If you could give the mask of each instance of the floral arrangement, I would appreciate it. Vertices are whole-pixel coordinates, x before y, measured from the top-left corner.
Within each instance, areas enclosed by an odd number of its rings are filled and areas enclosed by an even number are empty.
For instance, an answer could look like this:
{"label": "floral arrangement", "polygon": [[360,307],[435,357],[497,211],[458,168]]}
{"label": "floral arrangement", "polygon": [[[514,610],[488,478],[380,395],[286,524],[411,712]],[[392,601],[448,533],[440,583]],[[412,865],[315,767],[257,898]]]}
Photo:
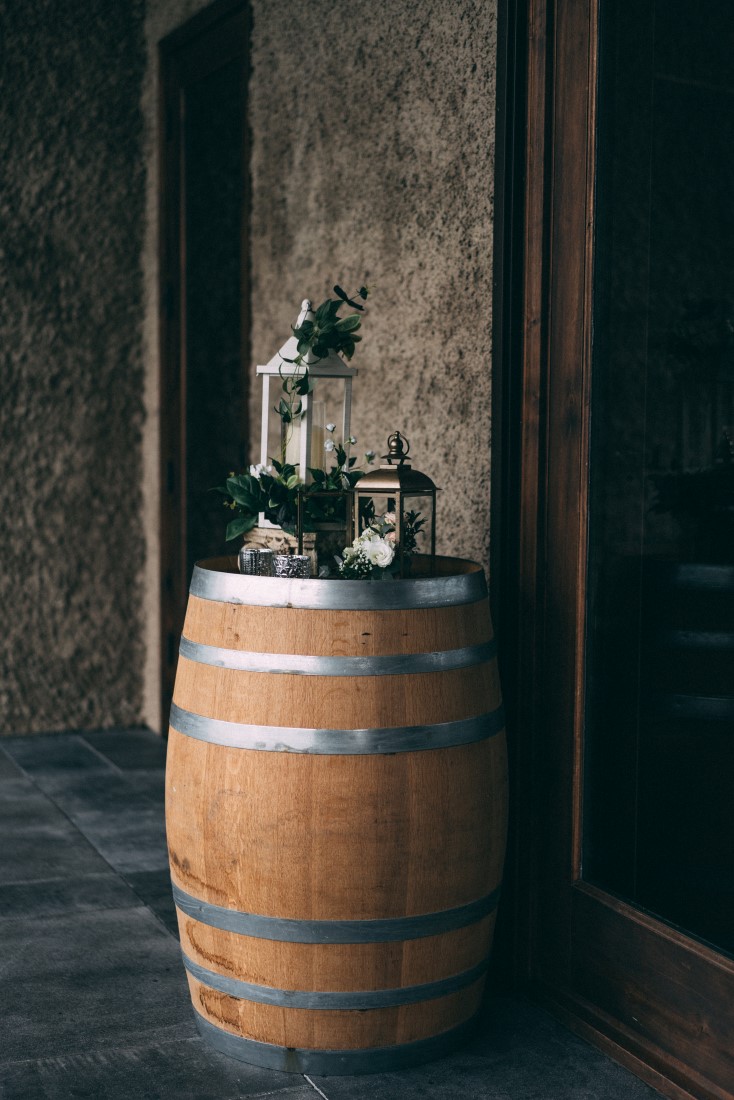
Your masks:
{"label": "floral arrangement", "polygon": [[[337,557],[338,576],[344,579],[392,579],[399,571],[399,564],[397,560],[396,519],[394,512],[386,512],[381,516],[373,518],[363,532],[355,539],[350,547],[345,548],[341,557]],[[405,514],[403,536],[403,557],[409,557],[416,550],[418,534],[426,521],[416,512],[412,511]]]}
{"label": "floral arrangement", "polygon": [[[335,424],[325,424],[324,466],[308,467],[309,481],[293,462],[287,460],[288,445],[296,423],[309,412],[302,400],[315,390],[308,367],[336,352],[350,360],[361,337],[358,332],[369,288],[363,286],[351,297],[335,284],[336,298],[327,298],[314,312],[305,300],[289,345],[289,355],[295,346],[296,355],[289,359],[281,348],[276,376],[280,375],[281,395],[273,410],[281,419],[279,458],[250,466],[247,473],[230,472],[224,484],[211,490],[224,495],[224,506],[232,514],[224,534],[227,541],[243,536],[257,526],[261,516],[290,535],[321,530],[320,576],[335,576],[347,579],[389,579],[401,573],[417,545],[417,536],[425,521],[415,511],[403,516],[403,547],[397,547],[396,515],[391,511],[376,517],[371,499],[360,504],[360,524],[367,525],[360,535],[338,555],[334,532],[347,527],[348,497],[364,473],[347,449],[358,442],[353,435],[342,442],[334,438]],[[357,312],[340,318],[339,312],[345,304]],[[368,466],[375,458],[373,450],[363,455]],[[286,362],[298,368],[291,372],[283,368]]]}

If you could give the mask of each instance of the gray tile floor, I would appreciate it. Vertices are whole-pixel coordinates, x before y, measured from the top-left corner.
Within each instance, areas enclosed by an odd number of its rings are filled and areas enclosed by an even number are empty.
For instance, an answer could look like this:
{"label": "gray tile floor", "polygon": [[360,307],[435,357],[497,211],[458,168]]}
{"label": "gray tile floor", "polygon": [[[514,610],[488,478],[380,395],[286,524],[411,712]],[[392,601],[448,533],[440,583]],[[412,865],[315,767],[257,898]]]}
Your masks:
{"label": "gray tile floor", "polygon": [[258,1069],[208,1050],[196,1031],[179,953],[174,913],[168,882],[163,817],[164,743],[147,730],[3,738],[0,744],[0,1092],[1,1100],[66,1100],[84,1097],[117,1100],[225,1100],[282,1096],[283,1100],[354,1100],[419,1100],[651,1100],[658,1095],[521,997],[495,996],[489,1000],[482,1035],[460,1053],[414,1070],[363,1077],[310,1078]]}

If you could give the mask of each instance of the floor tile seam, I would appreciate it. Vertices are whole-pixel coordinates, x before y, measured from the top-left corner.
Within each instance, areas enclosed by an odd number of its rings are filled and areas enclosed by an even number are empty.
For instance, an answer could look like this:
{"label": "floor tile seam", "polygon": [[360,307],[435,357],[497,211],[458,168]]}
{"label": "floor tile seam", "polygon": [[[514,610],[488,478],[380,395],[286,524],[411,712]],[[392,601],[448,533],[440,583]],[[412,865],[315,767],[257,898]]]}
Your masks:
{"label": "floor tile seam", "polygon": [[[138,808],[145,811],[150,808],[163,812],[163,799],[139,786],[122,773],[121,778],[125,779],[128,783],[128,793],[132,792],[139,800],[145,804]],[[129,804],[124,803],[116,810],[113,808],[110,812],[126,813],[129,809]],[[104,810],[94,809],[79,811],[83,813],[97,814],[104,813]],[[59,791],[58,793],[61,797],[64,791]]]}
{"label": "floor tile seam", "polygon": [[[95,872],[84,872],[75,876],[71,875],[30,879],[7,881],[0,879],[0,889],[4,889],[19,886],[40,886],[46,884],[52,885],[58,883],[89,881],[95,879],[109,879],[109,872],[105,871],[97,871]],[[116,878],[122,877],[116,871],[114,874]]]}
{"label": "floor tile seam", "polygon": [[[95,820],[101,816],[109,820],[110,814],[100,810],[88,810],[76,811],[67,809],[56,799],[64,794],[61,792],[56,796],[45,791],[29,776],[31,780],[44,797],[49,801],[93,849],[114,873],[120,875],[120,871],[112,865],[103,852],[84,830],[84,816],[88,814],[95,814]],[[150,803],[151,807],[158,810],[163,814],[164,812],[163,806],[144,795],[146,802]]]}
{"label": "floor tile seam", "polygon": [[[124,877],[125,872],[118,870],[77,823],[68,811],[56,801],[53,795],[46,793],[34,780],[32,776],[24,771],[24,774],[48,801],[53,805],[97,856],[102,860],[111,873],[122,881],[142,902],[142,907],[147,908],[160,926],[172,937],[172,934],[155,912],[140,895],[138,891]],[[138,906],[130,907],[137,910]],[[91,910],[95,911],[106,911],[104,910]],[[164,807],[160,807],[162,812]]]}
{"label": "floor tile seam", "polygon": [[97,757],[121,776],[124,774],[123,770],[87,740],[85,736],[80,734],[80,739],[87,748]]}
{"label": "floor tile seam", "polygon": [[[0,1059],[0,1070],[25,1065],[51,1066],[61,1060],[77,1058],[87,1058],[99,1055],[135,1053],[188,1043],[196,1044],[206,1051],[210,1051],[198,1033],[179,1038],[163,1039],[146,1043],[137,1043],[129,1045],[113,1046],[103,1045],[99,1047],[66,1051],[62,1054],[52,1055],[45,1057],[11,1058],[7,1060]],[[258,1094],[253,1100],[258,1100],[259,1096],[264,1094]]]}
{"label": "floor tile seam", "polygon": [[310,1085],[323,1100],[330,1100],[326,1093],[322,1091],[320,1087],[316,1085],[312,1079],[307,1075],[303,1075],[305,1081]]}
{"label": "floor tile seam", "polygon": [[[64,739],[70,744],[75,742],[90,750],[94,756],[102,760],[105,766],[114,770],[118,770],[116,765],[113,764],[99,753],[85,740],[83,731],[70,731],[62,733],[46,735],[56,738],[60,740]],[[27,777],[33,781],[33,772],[28,770],[13,754],[0,743],[0,747],[3,751],[10,759]],[[36,735],[30,734],[27,738],[23,738],[24,742],[32,743]],[[84,768],[78,768],[77,771],[84,771]]]}
{"label": "floor tile seam", "polygon": [[28,776],[44,797],[50,802],[69,823],[76,832],[81,836],[84,841],[103,861],[113,874],[120,875],[117,870],[84,832],[71,815],[64,807],[57,802],[53,795],[47,793],[37,784],[33,780],[32,776]]}
{"label": "floor tile seam", "polygon": [[[128,887],[141,901],[144,907],[148,909],[156,920],[170,937],[178,944],[180,943],[179,937],[168,927],[163,919],[143,897],[134,884],[130,882],[126,875],[127,874],[146,873],[144,872],[129,872],[118,875]],[[169,868],[167,866],[164,871],[168,872]]]}
{"label": "floor tile seam", "polygon": [[[175,1047],[185,1043],[197,1044],[206,1054],[211,1050],[197,1034],[186,1038],[166,1040],[145,1044],[136,1044],[131,1046],[105,1047],[98,1050],[82,1050],[63,1055],[52,1056],[45,1058],[22,1058],[5,1061],[0,1060],[0,1069],[6,1070],[14,1068],[34,1066],[40,1069],[53,1067],[60,1059],[77,1058],[83,1059],[99,1053],[107,1056],[117,1054],[135,1054],[165,1047]],[[295,1082],[283,1088],[269,1089],[255,1093],[245,1093],[241,1091],[226,1094],[221,1100],[242,1100],[243,1096],[250,1100],[267,1100],[271,1097],[286,1097],[294,1095],[303,1095],[304,1085]],[[320,1096],[326,1095],[321,1091]]]}
{"label": "floor tile seam", "polygon": [[[156,916],[147,904],[136,893],[136,899],[141,903],[127,906],[114,905],[110,906],[91,907],[82,909],[63,909],[56,912],[36,915],[32,917],[34,927],[45,922],[73,917],[78,917],[98,913],[123,913],[138,912],[142,909],[149,909],[154,917]],[[26,913],[16,916],[0,917],[0,927],[22,921],[27,926],[30,916]]]}
{"label": "floor tile seam", "polygon": [[254,1093],[253,1094],[240,1092],[228,1096],[225,1100],[267,1100],[272,1097],[304,1096],[304,1086],[301,1084],[293,1084],[281,1089],[277,1089]]}

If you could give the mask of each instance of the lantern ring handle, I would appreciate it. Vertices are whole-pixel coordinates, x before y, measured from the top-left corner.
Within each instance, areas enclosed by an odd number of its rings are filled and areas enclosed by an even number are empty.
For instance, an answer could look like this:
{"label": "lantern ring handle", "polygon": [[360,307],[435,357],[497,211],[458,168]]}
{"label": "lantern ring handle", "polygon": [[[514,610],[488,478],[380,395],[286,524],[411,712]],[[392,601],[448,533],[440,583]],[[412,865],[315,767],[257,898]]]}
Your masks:
{"label": "lantern ring handle", "polygon": [[407,438],[399,431],[395,431],[389,436],[387,441],[389,454],[382,456],[388,463],[401,465],[408,457],[410,450],[410,444]]}

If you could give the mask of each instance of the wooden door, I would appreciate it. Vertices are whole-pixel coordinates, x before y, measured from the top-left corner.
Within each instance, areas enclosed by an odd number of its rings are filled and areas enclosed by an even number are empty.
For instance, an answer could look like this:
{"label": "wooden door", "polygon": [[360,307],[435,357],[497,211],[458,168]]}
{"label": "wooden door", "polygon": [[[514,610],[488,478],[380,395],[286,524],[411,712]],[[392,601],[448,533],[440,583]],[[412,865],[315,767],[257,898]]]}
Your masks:
{"label": "wooden door", "polygon": [[509,919],[517,973],[575,1027],[669,1096],[723,1100],[734,1095],[734,656],[734,452],[731,448],[734,387],[734,285],[729,258],[734,239],[731,169],[734,13],[729,5],[645,0],[530,0],[527,6],[505,8],[510,82],[518,112],[505,133],[506,175],[521,179],[507,208],[501,273],[518,288],[512,301],[505,287],[497,418],[501,441],[496,589],[513,751],[514,801]]}
{"label": "wooden door", "polygon": [[166,730],[191,571],[195,560],[230,552],[224,541],[225,522],[221,497],[208,491],[245,463],[248,451],[247,383],[249,354],[248,227],[249,206],[246,97],[248,73],[248,11],[242,0],[219,0],[160,43],[161,91],[160,221],[161,227],[161,618],[162,728]]}

